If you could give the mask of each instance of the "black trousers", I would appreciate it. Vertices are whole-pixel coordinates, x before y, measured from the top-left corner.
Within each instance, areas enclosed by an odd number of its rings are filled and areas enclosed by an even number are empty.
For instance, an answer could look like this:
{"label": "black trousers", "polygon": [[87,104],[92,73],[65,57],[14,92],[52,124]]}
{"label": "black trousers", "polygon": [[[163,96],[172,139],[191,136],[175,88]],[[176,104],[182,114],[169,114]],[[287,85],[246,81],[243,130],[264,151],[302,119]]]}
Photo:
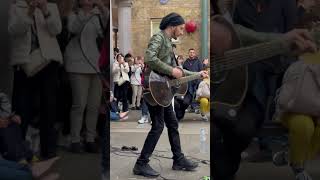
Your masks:
{"label": "black trousers", "polygon": [[114,97],[118,98],[117,99],[117,103],[122,102],[123,105],[122,110],[124,112],[128,111],[129,108],[127,96],[129,85],[130,87],[130,83],[131,82],[127,81],[120,86],[116,83],[114,83]]}
{"label": "black trousers", "polygon": [[67,135],[70,134],[70,122],[71,122],[70,118],[70,114],[72,103],[72,91],[69,79],[69,73],[65,71],[64,67],[59,67],[58,74],[58,79],[57,98],[57,121],[61,123],[62,125],[62,131],[63,135]]}
{"label": "black trousers", "polygon": [[258,130],[261,126],[263,121],[264,115],[261,107],[253,97],[247,96],[244,101],[243,105],[238,113],[238,117],[236,121],[230,122],[230,120],[222,119],[214,119],[214,135],[210,143],[214,146],[212,155],[213,159],[212,174],[214,180],[233,180],[236,173],[238,171],[241,159],[241,154],[249,145],[256,134]]}
{"label": "black trousers", "polygon": [[147,103],[152,123],[152,127],[146,139],[140,156],[137,161],[138,164],[145,164],[149,162],[149,159],[153,152],[161,135],[164,128],[165,123],[168,130],[169,140],[171,146],[171,150],[173,154],[173,158],[174,160],[178,160],[184,157],[184,154],[182,153],[178,128],[178,121],[173,110],[173,109],[172,105],[171,105],[167,107],[156,106],[152,106]]}
{"label": "black trousers", "polygon": [[[59,63],[55,62],[52,62],[39,72],[39,73],[32,77],[27,77],[22,69],[16,69],[14,73],[14,80],[13,103],[13,109],[17,114],[21,116],[22,120],[22,134],[23,138],[25,138],[28,126],[30,124],[33,122],[39,126],[40,132],[40,140],[41,154],[44,158],[52,155],[56,153],[56,138],[57,134],[54,128],[54,122],[56,121],[57,111],[57,93],[58,75],[58,71]],[[39,116],[39,122],[35,123],[34,120],[37,115]]]}
{"label": "black trousers", "polygon": [[179,121],[183,119],[185,115],[185,111],[191,103],[188,103],[186,104],[183,98],[179,97],[175,97],[174,100],[174,108],[176,116],[178,120]]}

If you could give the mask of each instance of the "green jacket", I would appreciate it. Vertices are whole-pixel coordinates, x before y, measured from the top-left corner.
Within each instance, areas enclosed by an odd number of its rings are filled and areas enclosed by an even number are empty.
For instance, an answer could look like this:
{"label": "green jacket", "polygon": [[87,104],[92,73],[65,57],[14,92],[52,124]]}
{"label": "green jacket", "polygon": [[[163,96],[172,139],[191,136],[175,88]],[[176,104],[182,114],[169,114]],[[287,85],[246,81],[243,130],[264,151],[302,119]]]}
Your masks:
{"label": "green jacket", "polygon": [[234,24],[230,12],[226,12],[222,15],[221,16],[223,17],[232,25],[238,36],[241,42],[241,45],[244,46],[250,46],[255,44],[260,43],[271,41],[276,39],[282,37],[282,34],[276,33],[269,33],[257,32],[255,31],[238,24]]}
{"label": "green jacket", "polygon": [[[172,74],[172,70],[176,65],[176,64],[172,58],[173,52],[171,39],[166,35],[164,31],[160,31],[160,32],[152,36],[145,54],[145,62],[151,69],[163,74],[170,75]],[[184,71],[185,75],[187,76],[195,74],[197,74],[197,72],[193,72],[185,70]]]}
{"label": "green jacket", "polygon": [[267,42],[282,37],[282,34],[274,33],[269,33],[257,32],[237,24],[234,24],[235,31],[236,31],[240,39],[243,46],[248,46],[253,45],[259,43]]}

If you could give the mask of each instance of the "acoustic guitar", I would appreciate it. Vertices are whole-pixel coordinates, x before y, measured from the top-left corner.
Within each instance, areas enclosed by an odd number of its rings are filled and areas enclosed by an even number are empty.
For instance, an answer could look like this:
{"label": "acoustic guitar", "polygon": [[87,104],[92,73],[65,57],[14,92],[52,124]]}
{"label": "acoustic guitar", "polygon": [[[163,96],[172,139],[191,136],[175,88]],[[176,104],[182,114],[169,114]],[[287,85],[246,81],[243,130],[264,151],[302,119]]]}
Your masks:
{"label": "acoustic guitar", "polygon": [[150,71],[150,74],[146,73],[148,76],[148,83],[146,87],[147,89],[143,92],[144,97],[143,97],[150,105],[154,106],[158,105],[164,107],[168,107],[171,103],[174,96],[179,96],[177,95],[183,96],[185,95],[188,89],[188,83],[186,82],[192,81],[197,79],[201,79],[201,75],[197,74],[189,76],[185,76],[181,78],[177,79],[174,78],[169,76],[161,75],[153,71]]}
{"label": "acoustic guitar", "polygon": [[[241,43],[231,23],[229,23],[223,16],[217,15],[212,17],[210,29],[213,34],[211,37],[211,54],[212,52],[210,68],[213,71],[210,84],[213,94],[211,94],[211,107],[213,111],[211,111],[213,117],[232,119],[235,119],[238,111],[246,95],[248,84],[248,64],[273,57],[279,55],[284,55],[289,54],[291,48],[288,42],[281,40],[276,40],[251,46],[240,48]],[[319,45],[320,36],[320,32],[313,32],[313,36],[316,41],[316,44]]]}

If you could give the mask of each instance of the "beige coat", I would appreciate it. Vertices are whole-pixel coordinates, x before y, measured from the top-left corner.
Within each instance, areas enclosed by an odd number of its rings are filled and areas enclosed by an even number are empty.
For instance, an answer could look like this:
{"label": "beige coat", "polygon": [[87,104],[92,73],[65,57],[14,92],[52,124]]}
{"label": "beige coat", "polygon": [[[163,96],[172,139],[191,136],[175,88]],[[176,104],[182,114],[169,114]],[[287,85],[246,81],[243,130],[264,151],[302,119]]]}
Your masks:
{"label": "beige coat", "polygon": [[130,69],[129,70],[129,66],[127,62],[126,62],[120,66],[118,62],[116,60],[113,64],[112,73],[113,78],[113,82],[118,82],[121,74],[122,72],[122,76],[126,81],[130,81],[128,73]]}
{"label": "beige coat", "polygon": [[[31,50],[31,42],[32,26],[34,21],[28,14],[28,6],[25,0],[17,0],[16,3],[11,5],[10,10],[8,30],[10,35],[10,46],[11,44],[10,63],[12,65],[21,65],[27,63],[31,60],[30,56]],[[43,57],[46,59],[56,61],[62,63],[63,61],[61,52],[56,37],[61,31],[62,27],[59,12],[56,3],[48,3],[48,11],[50,12],[50,16],[48,18],[44,18],[43,14],[40,9],[37,8],[34,13],[35,20],[40,49]]]}
{"label": "beige coat", "polygon": [[196,92],[196,99],[199,100],[201,98],[210,98],[210,81],[209,79],[205,79],[201,81]]}
{"label": "beige coat", "polygon": [[[99,72],[98,63],[100,53],[97,47],[96,40],[97,37],[103,37],[103,30],[101,24],[105,28],[109,13],[107,9],[105,9],[105,12],[101,12],[96,8],[91,11],[96,16],[90,15],[86,16],[81,9],[77,14],[75,13],[71,14],[68,18],[68,30],[76,36],[71,40],[67,46],[65,54],[64,53],[65,67],[67,72],[78,73],[96,73],[95,69],[98,70]],[[100,15],[101,22],[98,20]],[[94,66],[95,70],[91,67]]]}

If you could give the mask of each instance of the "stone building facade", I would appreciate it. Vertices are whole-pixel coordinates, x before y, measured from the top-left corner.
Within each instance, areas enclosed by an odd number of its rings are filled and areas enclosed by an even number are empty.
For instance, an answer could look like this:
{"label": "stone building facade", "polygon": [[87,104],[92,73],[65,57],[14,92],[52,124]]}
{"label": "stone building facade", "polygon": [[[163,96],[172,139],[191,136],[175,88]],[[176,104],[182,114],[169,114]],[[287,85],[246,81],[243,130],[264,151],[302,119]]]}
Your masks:
{"label": "stone building facade", "polygon": [[114,33],[113,46],[117,45],[122,53],[132,52],[134,56],[142,55],[143,56],[153,32],[157,32],[158,25],[162,17],[172,12],[176,12],[183,16],[186,21],[192,20],[197,23],[197,28],[196,32],[188,34],[188,32],[175,43],[177,47],[177,54],[182,55],[186,58],[188,53],[188,49],[193,48],[196,50],[197,54],[200,54],[201,42],[200,34],[201,22],[201,0],[170,0],[165,4],[161,4],[159,0],[121,0],[119,1],[114,1],[112,5],[113,7],[113,19]]}

